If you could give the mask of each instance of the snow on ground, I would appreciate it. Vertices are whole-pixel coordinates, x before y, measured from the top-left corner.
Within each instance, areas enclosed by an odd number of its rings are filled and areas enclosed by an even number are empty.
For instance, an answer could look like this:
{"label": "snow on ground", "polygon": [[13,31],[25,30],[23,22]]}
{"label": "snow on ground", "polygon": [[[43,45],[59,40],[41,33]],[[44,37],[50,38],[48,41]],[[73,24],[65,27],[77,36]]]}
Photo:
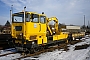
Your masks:
{"label": "snow on ground", "polygon": [[[24,60],[24,59],[35,59],[35,60],[90,60],[90,47],[87,48],[88,49],[74,50],[75,49],[75,46],[78,46],[78,45],[90,44],[90,38],[89,38],[87,36],[85,38],[82,38],[82,42],[78,43],[74,45],[71,45],[69,44],[68,46],[70,46],[70,47],[68,47],[70,49],[66,52],[66,51],[63,51],[63,49],[57,50],[52,52],[46,52],[46,53],[41,54],[39,56],[37,56],[38,58],[34,58],[34,57],[28,57],[28,58],[25,58],[21,60]],[[88,38],[88,39],[85,39],[85,38]],[[85,40],[84,40],[85,39]]]}
{"label": "snow on ground", "polygon": [[[75,46],[78,46],[78,45],[90,44],[90,38],[87,37],[87,36],[85,38],[82,39],[82,42],[73,45],[70,45],[70,44],[68,45],[69,47],[68,48],[70,49],[68,51],[63,51],[63,49],[60,49],[60,50],[57,49],[55,51],[52,52],[46,52],[46,53],[43,53],[37,56],[34,56],[34,57],[28,57],[21,60],[29,59],[28,60],[90,60],[90,47],[88,47],[87,49],[81,49],[81,50],[74,50],[75,49]],[[3,56],[3,57],[0,57],[0,60],[11,60],[20,57],[20,54],[17,53],[17,54],[10,54],[11,55]],[[7,52],[1,52],[0,54],[7,53]],[[88,38],[88,39],[85,39],[85,38]],[[9,52],[9,51],[8,51]]]}
{"label": "snow on ground", "polygon": [[4,54],[11,53],[11,51],[6,51],[0,50],[0,55]]}
{"label": "snow on ground", "polygon": [[0,55],[1,55],[14,52],[16,51],[15,48],[9,48],[11,49],[0,50]]}
{"label": "snow on ground", "polygon": [[[0,60],[11,60],[17,58],[21,57],[20,56],[20,54],[18,53],[14,54],[10,54],[5,56],[0,57]],[[16,51],[15,48],[9,48],[11,49],[1,50],[0,51],[0,55],[1,55],[14,52]]]}
{"label": "snow on ground", "polygon": [[[88,51],[84,49],[84,50],[79,51],[81,50],[71,51],[67,51],[69,52],[62,51],[62,54],[61,51],[56,51],[54,54],[53,51],[50,55],[50,53],[43,55],[42,54],[39,58],[39,60],[83,60],[88,52]],[[85,51],[85,52],[84,53],[84,51]],[[84,55],[83,56],[83,54],[84,54]]]}
{"label": "snow on ground", "polygon": [[11,60],[17,58],[21,57],[20,56],[20,54],[18,53],[14,54],[12,54],[1,57],[0,56],[0,60]]}

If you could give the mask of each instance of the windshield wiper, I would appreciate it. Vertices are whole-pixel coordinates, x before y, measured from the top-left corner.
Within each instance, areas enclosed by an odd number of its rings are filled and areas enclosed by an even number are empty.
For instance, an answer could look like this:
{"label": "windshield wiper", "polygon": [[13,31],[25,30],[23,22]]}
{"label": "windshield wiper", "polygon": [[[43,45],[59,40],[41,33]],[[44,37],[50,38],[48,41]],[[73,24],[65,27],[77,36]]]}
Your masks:
{"label": "windshield wiper", "polygon": [[14,20],[17,21],[17,19]]}

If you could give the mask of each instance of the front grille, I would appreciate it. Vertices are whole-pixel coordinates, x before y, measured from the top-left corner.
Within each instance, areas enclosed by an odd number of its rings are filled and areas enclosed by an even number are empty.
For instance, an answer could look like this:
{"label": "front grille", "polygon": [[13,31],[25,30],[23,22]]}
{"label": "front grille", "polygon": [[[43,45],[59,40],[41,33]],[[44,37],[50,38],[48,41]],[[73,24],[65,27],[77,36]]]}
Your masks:
{"label": "front grille", "polygon": [[21,31],[22,30],[22,26],[15,26],[16,31]]}

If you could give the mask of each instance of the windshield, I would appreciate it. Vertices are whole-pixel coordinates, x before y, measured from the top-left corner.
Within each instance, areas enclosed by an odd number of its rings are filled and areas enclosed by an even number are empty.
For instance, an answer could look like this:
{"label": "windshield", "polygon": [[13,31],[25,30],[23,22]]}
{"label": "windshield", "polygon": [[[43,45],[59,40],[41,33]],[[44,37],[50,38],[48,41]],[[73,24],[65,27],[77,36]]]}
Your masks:
{"label": "windshield", "polygon": [[18,15],[14,15],[13,18],[13,22],[23,22],[24,20],[24,14],[16,14]]}
{"label": "windshield", "polygon": [[[12,22],[24,22],[24,14],[17,14],[13,16]],[[29,22],[30,20],[30,14],[27,14],[25,15],[26,19],[25,17],[26,22]]]}

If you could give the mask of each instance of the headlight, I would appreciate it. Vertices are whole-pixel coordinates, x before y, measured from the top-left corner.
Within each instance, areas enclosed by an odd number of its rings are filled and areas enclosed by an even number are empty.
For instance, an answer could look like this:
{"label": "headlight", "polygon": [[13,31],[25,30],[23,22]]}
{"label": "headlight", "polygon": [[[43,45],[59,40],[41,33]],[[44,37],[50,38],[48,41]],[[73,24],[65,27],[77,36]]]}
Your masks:
{"label": "headlight", "polygon": [[31,43],[34,44],[34,42]]}
{"label": "headlight", "polygon": [[19,34],[22,35],[22,33]]}

